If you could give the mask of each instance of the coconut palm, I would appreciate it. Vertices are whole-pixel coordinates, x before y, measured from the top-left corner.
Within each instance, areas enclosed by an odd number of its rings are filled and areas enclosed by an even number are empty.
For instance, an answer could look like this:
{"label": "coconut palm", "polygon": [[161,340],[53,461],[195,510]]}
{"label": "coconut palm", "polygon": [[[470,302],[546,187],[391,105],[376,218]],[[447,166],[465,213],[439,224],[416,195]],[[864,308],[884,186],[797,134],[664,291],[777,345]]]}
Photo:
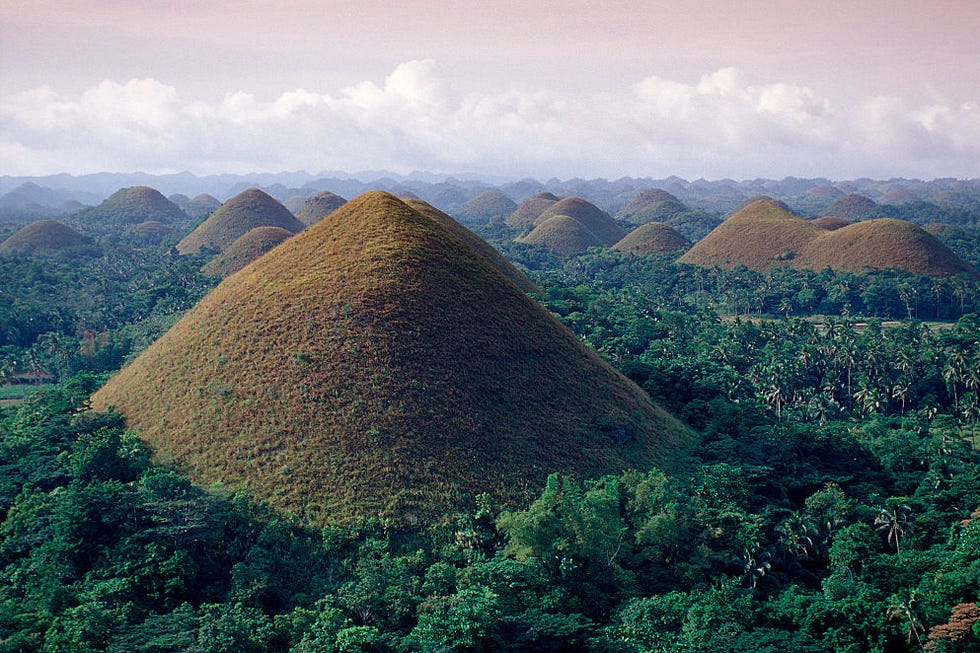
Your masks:
{"label": "coconut palm", "polygon": [[876,532],[884,536],[887,542],[895,548],[896,554],[900,554],[900,541],[908,533],[911,509],[908,505],[895,501],[890,501],[888,506],[882,507],[879,514],[874,523]]}

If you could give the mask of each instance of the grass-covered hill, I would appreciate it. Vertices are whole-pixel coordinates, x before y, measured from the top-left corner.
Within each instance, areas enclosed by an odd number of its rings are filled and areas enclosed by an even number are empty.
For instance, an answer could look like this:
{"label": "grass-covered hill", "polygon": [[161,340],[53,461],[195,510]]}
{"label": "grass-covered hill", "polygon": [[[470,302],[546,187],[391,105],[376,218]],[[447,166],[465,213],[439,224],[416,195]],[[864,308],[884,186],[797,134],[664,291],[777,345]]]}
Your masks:
{"label": "grass-covered hill", "polygon": [[518,239],[519,242],[541,246],[546,250],[561,258],[570,257],[585,252],[588,248],[602,246],[603,242],[587,227],[578,220],[568,215],[556,215],[543,220],[531,231],[525,236]]}
{"label": "grass-covered hill", "polygon": [[691,244],[686,238],[670,226],[660,222],[647,222],[636,228],[614,245],[613,249],[628,253],[640,255],[669,253],[687,249]]}
{"label": "grass-covered hill", "polygon": [[811,223],[828,231],[833,231],[852,224],[852,222],[844,218],[836,216],[825,216],[812,220]]}
{"label": "grass-covered hill", "polygon": [[177,244],[177,250],[182,254],[194,254],[205,248],[220,252],[241,236],[258,226],[276,226],[296,234],[306,226],[294,217],[282,204],[264,192],[256,188],[250,188],[236,195],[224,203],[190,233]]}
{"label": "grass-covered hill", "polygon": [[783,206],[769,199],[757,199],[744,207],[722,223],[684,254],[678,261],[706,267],[732,268],[741,265],[754,270],[763,270],[787,264],[799,255],[803,246],[825,230],[793,215]]}
{"label": "grass-covered hill", "polygon": [[878,216],[878,206],[874,201],[867,197],[856,193],[851,193],[840,197],[833,201],[822,213],[823,216],[836,216],[852,221],[858,221],[872,218]]}
{"label": "grass-covered hill", "polygon": [[276,246],[294,234],[280,227],[266,226],[252,229],[238,238],[201,268],[201,272],[206,276],[223,278],[238,271]]}
{"label": "grass-covered hill", "polygon": [[541,214],[552,205],[559,201],[559,197],[549,192],[540,192],[526,199],[505,219],[505,223],[510,226],[517,227],[527,227],[535,224]]}
{"label": "grass-covered hill", "polygon": [[22,255],[27,256],[42,255],[87,245],[91,243],[89,239],[74,229],[60,222],[53,220],[39,220],[25,226],[16,231],[0,244],[0,255]]}
{"label": "grass-covered hill", "polygon": [[305,200],[301,207],[296,213],[296,218],[306,226],[311,226],[344,204],[347,200],[340,196],[328,191],[322,191]]}
{"label": "grass-covered hill", "polygon": [[70,222],[86,230],[100,232],[108,232],[124,228],[147,221],[155,221],[171,225],[185,224],[189,216],[179,207],[156,190],[146,186],[134,186],[118,190],[97,206],[86,208],[70,216]]}
{"label": "grass-covered hill", "polygon": [[624,207],[615,215],[619,219],[633,224],[640,225],[654,221],[662,222],[666,219],[689,210],[677,197],[662,189],[646,189],[639,193]]}
{"label": "grass-covered hill", "polygon": [[618,469],[673,464],[688,441],[688,431],[597,355],[454,232],[390,194],[375,191],[359,197],[222,282],[169,331],[93,396],[93,407],[116,406],[164,460],[169,460],[196,479],[247,488],[269,504],[319,523],[377,514],[402,519],[433,516],[461,507],[473,493],[488,492],[504,500],[528,500],[553,470],[590,476]]}
{"label": "grass-covered hill", "polygon": [[190,216],[194,218],[201,218],[207,216],[221,206],[221,201],[209,194],[205,193],[201,193],[193,197],[184,208],[184,211]]}
{"label": "grass-covered hill", "polygon": [[829,267],[837,271],[861,272],[871,269],[895,268],[922,275],[941,277],[964,273],[976,276],[976,272],[934,236],[918,226],[906,221],[890,218],[880,218],[856,223],[822,235],[808,243],[804,249],[802,259],[808,268],[818,270]]}
{"label": "grass-covered hill", "polygon": [[818,271],[828,267],[838,271],[860,272],[867,270],[894,268],[918,274],[941,277],[962,273],[976,274],[971,267],[925,230],[909,222],[888,218],[873,219],[842,226],[829,231],[817,221],[806,222],[771,200],[761,199],[750,204],[724,222],[682,256],[678,261],[708,267],[732,268],[740,265],[759,272],[775,267],[788,266]]}
{"label": "grass-covered hill", "polygon": [[487,242],[446,213],[419,199],[405,199],[404,202],[410,207],[439,224],[472,247],[482,257],[524,292],[533,295],[542,295],[541,289],[526,275],[518,269]]}
{"label": "grass-covered hill", "polygon": [[518,205],[500,190],[490,189],[480,193],[467,202],[456,214],[461,222],[471,224],[485,224],[492,221],[499,221],[503,220],[517,210]]}
{"label": "grass-covered hill", "polygon": [[570,216],[582,224],[597,237],[602,245],[611,246],[625,236],[625,230],[621,227],[606,213],[588,201],[578,197],[566,197],[546,208],[535,221],[536,225],[554,216]]}

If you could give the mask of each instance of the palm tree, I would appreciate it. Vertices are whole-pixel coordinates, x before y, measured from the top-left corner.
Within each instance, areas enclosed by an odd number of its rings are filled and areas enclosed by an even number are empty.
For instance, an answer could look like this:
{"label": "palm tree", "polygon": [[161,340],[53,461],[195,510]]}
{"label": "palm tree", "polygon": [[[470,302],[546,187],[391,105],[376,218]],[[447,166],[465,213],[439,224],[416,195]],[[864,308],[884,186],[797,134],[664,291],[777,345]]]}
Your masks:
{"label": "palm tree", "polygon": [[879,514],[874,523],[875,529],[878,533],[884,535],[887,542],[895,548],[896,554],[900,554],[900,541],[906,534],[909,528],[909,518],[911,514],[911,507],[893,500],[886,507],[882,507]]}

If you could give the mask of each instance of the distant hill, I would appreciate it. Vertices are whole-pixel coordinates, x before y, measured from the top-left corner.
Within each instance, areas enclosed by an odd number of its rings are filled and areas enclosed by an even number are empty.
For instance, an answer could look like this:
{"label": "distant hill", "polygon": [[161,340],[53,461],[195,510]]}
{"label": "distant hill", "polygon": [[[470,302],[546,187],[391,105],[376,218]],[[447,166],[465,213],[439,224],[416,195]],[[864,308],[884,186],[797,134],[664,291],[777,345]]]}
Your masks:
{"label": "distant hill", "polygon": [[494,221],[502,221],[517,210],[518,205],[501,191],[494,189],[481,192],[464,205],[455,215],[462,222],[468,224],[484,224]]}
{"label": "distant hill", "polygon": [[321,191],[306,200],[301,207],[296,213],[296,218],[306,226],[311,226],[344,204],[347,200],[340,196],[328,191]]}
{"label": "distant hill", "polygon": [[529,244],[538,245],[555,255],[562,258],[570,257],[585,252],[588,248],[602,246],[603,242],[587,227],[578,220],[568,215],[556,215],[543,220],[529,233],[517,241]]}
{"label": "distant hill", "polygon": [[629,233],[612,247],[616,250],[637,255],[669,253],[687,249],[691,244],[686,238],[670,226],[660,222],[648,222],[641,225]]}
{"label": "distant hill", "polygon": [[597,237],[602,245],[611,246],[620,240],[627,233],[609,215],[588,201],[578,197],[567,197],[556,202],[547,208],[535,219],[535,224],[540,224],[551,217],[564,215],[572,217],[582,224]]}
{"label": "distant hill", "polygon": [[91,241],[76,230],[60,222],[53,220],[40,220],[24,226],[12,234],[0,244],[0,255],[13,255],[32,256],[48,254],[74,248],[90,245]]}
{"label": "distant hill", "polygon": [[304,229],[305,225],[294,217],[283,205],[264,192],[255,187],[241,192],[223,204],[195,229],[178,243],[176,247],[180,254],[194,254],[205,248],[220,252],[245,233],[258,226],[274,226],[282,228],[292,233],[296,233]]}
{"label": "distant hill", "polygon": [[398,522],[437,519],[468,506],[472,495],[487,491],[501,501],[523,504],[539,491],[552,470],[589,477],[627,468],[670,467],[682,455],[693,436],[510,281],[465,241],[439,223],[386,192],[375,192],[360,196],[222,282],[170,330],[91,398],[96,410],[115,405],[157,454],[197,480],[247,488],[259,499],[318,524],[378,515]]}
{"label": "distant hill", "polygon": [[617,219],[638,225],[657,221],[661,222],[675,215],[690,210],[681,201],[669,192],[659,189],[647,189],[642,191],[622,209],[616,215]]}
{"label": "distant hill", "polygon": [[849,225],[853,223],[852,222],[841,217],[835,216],[825,216],[812,220],[811,224],[818,226],[823,229],[830,231],[836,230]]}
{"label": "distant hill", "polygon": [[193,218],[203,218],[211,213],[221,206],[221,201],[211,195],[205,193],[201,193],[193,197],[184,209],[187,214]]}
{"label": "distant hill", "polygon": [[187,222],[190,216],[156,190],[146,186],[135,186],[118,190],[97,206],[86,208],[70,216],[69,220],[74,224],[86,230],[98,232],[106,232],[117,231],[147,221],[153,221],[171,225],[179,225]]}
{"label": "distant hill", "polygon": [[822,213],[823,216],[836,216],[852,221],[858,221],[872,218],[878,216],[878,205],[871,199],[862,195],[852,193],[838,198],[827,207]]}
{"label": "distant hill", "polygon": [[290,231],[279,227],[267,226],[253,228],[238,238],[201,268],[201,272],[206,276],[223,278],[241,269],[293,235]]}
{"label": "distant hill", "polygon": [[835,230],[823,229],[816,221],[808,222],[792,214],[772,201],[763,199],[755,201],[721,224],[680,258],[679,262],[708,267],[732,268],[740,265],[759,271],[782,266],[790,266],[818,271],[828,267],[841,271],[860,272],[871,269],[895,268],[919,274],[942,277],[963,272],[975,274],[971,267],[960,259],[934,237],[916,225],[905,221],[885,218],[869,220],[845,225]]}
{"label": "distant hill", "polygon": [[548,208],[560,200],[557,196],[549,192],[540,192],[523,201],[505,221],[506,225],[517,227],[524,227],[534,225],[541,214]]}

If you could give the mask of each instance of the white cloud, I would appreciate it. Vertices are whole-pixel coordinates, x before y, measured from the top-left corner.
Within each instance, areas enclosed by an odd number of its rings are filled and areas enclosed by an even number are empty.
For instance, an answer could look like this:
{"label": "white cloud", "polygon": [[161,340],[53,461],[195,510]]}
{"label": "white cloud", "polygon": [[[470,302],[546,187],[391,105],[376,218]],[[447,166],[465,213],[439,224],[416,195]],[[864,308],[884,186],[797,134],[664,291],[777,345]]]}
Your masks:
{"label": "white cloud", "polygon": [[155,80],[105,81],[71,98],[44,86],[0,99],[0,174],[32,174],[121,170],[220,172],[386,168],[396,170],[478,171],[517,176],[642,176],[733,177],[822,175],[834,178],[862,176],[980,176],[980,107],[975,103],[954,106],[935,101],[927,106],[910,106],[900,98],[880,96],[858,98],[849,106],[837,106],[806,86],[787,81],[753,83],[743,71],[725,67],[690,83],[652,75],[622,89],[582,95],[546,90],[505,89],[498,92],[460,95],[444,80],[433,60],[400,63],[381,83],[366,80],[330,94],[295,88],[269,100],[240,92],[229,92],[217,103],[181,97],[176,87]]}

